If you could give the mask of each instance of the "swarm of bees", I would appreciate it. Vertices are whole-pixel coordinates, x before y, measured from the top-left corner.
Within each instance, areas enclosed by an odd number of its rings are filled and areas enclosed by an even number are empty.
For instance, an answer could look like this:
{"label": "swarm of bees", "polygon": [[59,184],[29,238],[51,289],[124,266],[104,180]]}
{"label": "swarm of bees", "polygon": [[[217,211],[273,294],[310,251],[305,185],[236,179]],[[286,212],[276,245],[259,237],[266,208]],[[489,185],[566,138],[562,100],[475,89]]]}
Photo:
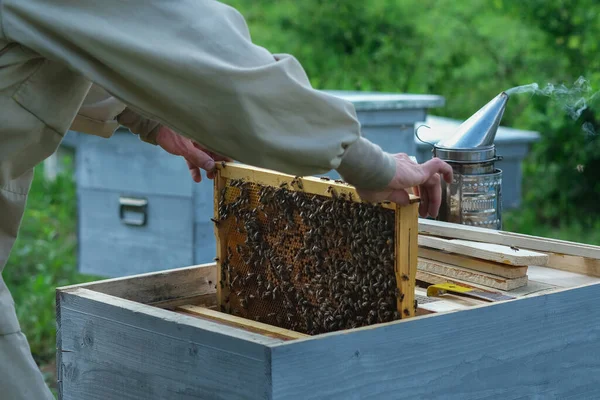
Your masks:
{"label": "swarm of bees", "polygon": [[225,188],[219,193],[218,218],[213,220],[222,232],[220,236],[226,251],[221,257],[221,272],[220,283],[223,294],[222,311],[311,335],[401,319],[396,300],[403,298],[403,294],[399,292],[394,269],[394,244],[395,230],[394,211],[371,204],[357,202],[336,193],[334,188],[330,187],[331,197],[309,194],[302,191],[301,179],[278,187],[266,186],[240,180],[228,180]]}

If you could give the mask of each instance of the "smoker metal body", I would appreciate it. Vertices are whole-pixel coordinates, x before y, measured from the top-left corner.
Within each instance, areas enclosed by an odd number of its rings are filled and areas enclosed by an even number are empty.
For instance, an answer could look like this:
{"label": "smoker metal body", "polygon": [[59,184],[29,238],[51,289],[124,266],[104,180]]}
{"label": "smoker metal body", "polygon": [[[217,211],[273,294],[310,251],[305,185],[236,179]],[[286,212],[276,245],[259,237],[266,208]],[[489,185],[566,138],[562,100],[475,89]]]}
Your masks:
{"label": "smoker metal body", "polygon": [[438,218],[443,221],[498,230],[502,229],[502,170],[495,167],[495,162],[502,159],[497,154],[493,143],[509,96],[502,92],[461,125],[455,134],[449,138],[436,144],[433,149],[434,156],[443,160],[452,166],[454,175],[453,180],[449,185],[442,181],[442,202]]}

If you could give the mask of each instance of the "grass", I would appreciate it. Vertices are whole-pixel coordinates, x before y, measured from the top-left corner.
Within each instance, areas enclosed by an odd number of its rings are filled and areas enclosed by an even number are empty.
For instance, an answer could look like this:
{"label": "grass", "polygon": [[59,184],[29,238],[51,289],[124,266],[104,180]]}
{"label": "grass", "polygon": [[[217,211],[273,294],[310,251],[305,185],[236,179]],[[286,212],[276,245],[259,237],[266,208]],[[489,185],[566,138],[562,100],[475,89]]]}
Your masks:
{"label": "grass", "polygon": [[[72,179],[72,168],[71,161],[67,159],[64,173],[53,182],[46,182],[43,177],[43,164],[37,167],[19,237],[13,250],[3,275],[6,282],[14,297],[22,329],[28,337],[34,358],[46,376],[48,383],[53,389],[56,381],[54,364],[56,332],[55,325],[55,287],[96,280],[96,277],[79,274],[77,270],[77,212],[76,186]],[[537,224],[530,209],[504,213],[505,230],[600,245],[600,225],[587,230],[575,222],[559,227],[550,227]]]}

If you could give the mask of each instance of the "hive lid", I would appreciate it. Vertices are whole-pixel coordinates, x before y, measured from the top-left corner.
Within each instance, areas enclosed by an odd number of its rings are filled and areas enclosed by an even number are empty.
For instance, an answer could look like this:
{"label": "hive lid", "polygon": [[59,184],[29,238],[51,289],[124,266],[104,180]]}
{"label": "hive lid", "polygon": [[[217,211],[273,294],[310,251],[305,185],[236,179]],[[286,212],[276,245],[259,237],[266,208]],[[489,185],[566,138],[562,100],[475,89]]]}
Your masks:
{"label": "hive lid", "polygon": [[437,156],[443,159],[462,161],[484,161],[495,157],[494,141],[499,126],[508,100],[508,95],[504,92],[502,92],[484,106],[467,120],[459,126],[458,130],[450,137],[437,143],[435,147],[435,151]]}

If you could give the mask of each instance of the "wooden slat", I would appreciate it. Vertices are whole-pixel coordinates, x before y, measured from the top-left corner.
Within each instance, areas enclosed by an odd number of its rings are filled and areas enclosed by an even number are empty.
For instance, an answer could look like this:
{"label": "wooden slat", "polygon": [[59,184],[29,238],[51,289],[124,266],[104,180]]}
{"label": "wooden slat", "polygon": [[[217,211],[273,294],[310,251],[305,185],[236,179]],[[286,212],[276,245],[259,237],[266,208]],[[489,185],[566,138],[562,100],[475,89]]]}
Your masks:
{"label": "wooden slat", "polygon": [[600,283],[600,278],[573,272],[565,271],[547,267],[530,266],[529,275],[530,279],[564,288],[574,287],[594,283]]}
{"label": "wooden slat", "polygon": [[193,305],[185,305],[176,308],[178,310],[203,318],[250,331],[268,336],[286,340],[295,339],[299,339],[309,337],[308,335],[262,323],[239,317],[206,308]]}
{"label": "wooden slat", "polygon": [[[322,179],[314,177],[297,177],[301,183],[302,189],[299,189],[298,184],[291,184],[296,177],[287,174],[241,164],[229,163],[225,163],[225,166],[218,164],[217,167],[221,176],[227,179],[240,179],[257,183],[263,185],[278,187],[285,182],[289,185],[285,189],[292,190],[300,190],[306,193],[315,194],[330,197],[333,195],[328,190],[329,185],[333,187],[339,195],[344,194],[350,198],[357,202],[362,202],[354,187],[348,184],[334,181],[330,179],[326,181]],[[414,195],[410,195],[410,203],[419,203],[419,198]],[[395,209],[395,204],[389,203],[385,203],[381,206],[390,209]]]}
{"label": "wooden slat", "polygon": [[418,269],[423,271],[458,279],[467,282],[473,283],[492,288],[507,291],[515,289],[526,285],[528,281],[527,276],[511,279],[493,275],[482,272],[451,265],[437,261],[419,258]]}
{"label": "wooden slat", "polygon": [[522,277],[527,274],[527,266],[513,266],[505,264],[497,263],[475,258],[434,249],[430,249],[425,247],[419,247],[419,257],[432,260],[473,270],[510,279]]}
{"label": "wooden slat", "polygon": [[465,255],[473,257],[506,264],[520,266],[536,265],[543,266],[548,262],[548,255],[541,253],[526,250],[516,249],[501,245],[461,240],[453,240],[434,237],[429,236],[419,235],[419,246],[423,246]]}
{"label": "wooden slat", "polygon": [[83,288],[144,304],[152,304],[196,296],[200,296],[215,293],[215,286],[218,282],[215,262],[193,266],[173,269],[157,272],[147,273],[124,277],[103,280],[96,282],[60,287],[56,290],[63,291],[73,288]]}
{"label": "wooden slat", "polygon": [[207,294],[195,296],[189,296],[176,299],[172,300],[162,301],[154,303],[148,303],[150,305],[164,309],[168,309],[171,310],[183,305],[195,305],[209,308],[217,306],[216,289],[214,293]]}
{"label": "wooden slat", "polygon": [[549,253],[549,260],[546,266],[552,268],[586,275],[596,277],[600,277],[600,259],[596,259],[570,255],[554,253]]}
{"label": "wooden slat", "polygon": [[538,251],[555,253],[585,257],[595,259],[600,259],[600,246],[596,246],[585,244],[508,232],[450,223],[424,219],[419,219],[419,233],[425,235],[441,236],[449,238],[461,239],[482,242],[511,246]]}
{"label": "wooden slat", "polygon": [[549,294],[480,306],[458,311],[399,321],[384,325],[383,330],[376,327],[362,328],[351,334],[345,332],[275,345],[271,351],[273,399],[297,400],[302,399],[454,399],[458,400],[493,399],[540,399],[553,398],[600,399],[600,377],[590,371],[600,371],[600,343],[598,339],[600,332],[600,309],[598,305],[599,284]]}
{"label": "wooden slat", "polygon": [[414,283],[416,278],[417,268],[418,245],[417,241],[418,233],[417,221],[418,217],[418,204],[414,204],[407,206],[397,206],[396,211],[396,262],[395,267],[396,279],[400,292],[404,296],[398,299],[398,310],[404,318],[415,316],[414,298]]}

